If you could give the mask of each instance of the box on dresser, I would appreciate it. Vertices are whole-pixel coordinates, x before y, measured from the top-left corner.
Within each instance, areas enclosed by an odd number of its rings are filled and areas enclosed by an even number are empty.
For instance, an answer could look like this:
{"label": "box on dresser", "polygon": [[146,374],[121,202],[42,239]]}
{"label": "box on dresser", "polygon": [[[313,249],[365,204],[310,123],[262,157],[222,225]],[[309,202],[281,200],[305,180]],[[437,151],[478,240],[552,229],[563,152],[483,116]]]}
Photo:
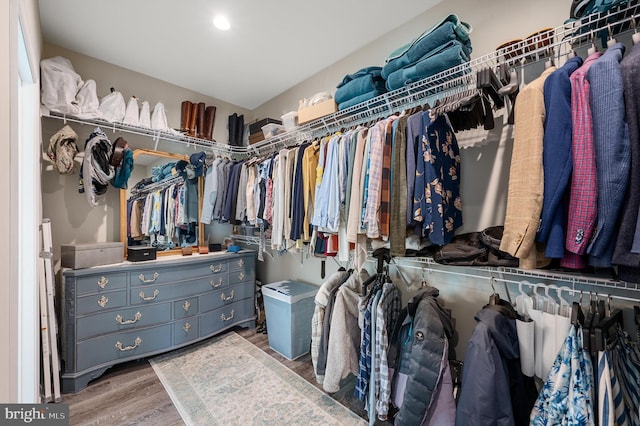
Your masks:
{"label": "box on dresser", "polygon": [[155,260],[157,256],[157,248],[150,246],[127,246],[127,260],[134,262],[142,261]]}
{"label": "box on dresser", "polygon": [[65,244],[61,245],[61,266],[64,268],[79,269],[96,266],[120,263],[124,261],[124,244],[121,242],[104,242],[100,243],[83,243]]}

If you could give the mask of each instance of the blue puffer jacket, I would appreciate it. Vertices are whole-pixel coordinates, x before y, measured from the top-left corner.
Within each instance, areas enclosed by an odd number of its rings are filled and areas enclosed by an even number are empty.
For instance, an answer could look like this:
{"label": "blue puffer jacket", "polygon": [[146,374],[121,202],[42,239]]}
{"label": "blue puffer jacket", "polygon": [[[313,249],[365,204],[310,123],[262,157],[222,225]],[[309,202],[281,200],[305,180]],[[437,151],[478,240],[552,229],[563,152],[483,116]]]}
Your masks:
{"label": "blue puffer jacket", "polygon": [[469,342],[464,362],[460,395],[456,412],[456,426],[495,426],[528,425],[529,415],[537,397],[537,391],[533,379],[525,376],[521,373],[518,341],[515,320],[493,309],[486,307],[477,313],[476,318],[477,323]]}

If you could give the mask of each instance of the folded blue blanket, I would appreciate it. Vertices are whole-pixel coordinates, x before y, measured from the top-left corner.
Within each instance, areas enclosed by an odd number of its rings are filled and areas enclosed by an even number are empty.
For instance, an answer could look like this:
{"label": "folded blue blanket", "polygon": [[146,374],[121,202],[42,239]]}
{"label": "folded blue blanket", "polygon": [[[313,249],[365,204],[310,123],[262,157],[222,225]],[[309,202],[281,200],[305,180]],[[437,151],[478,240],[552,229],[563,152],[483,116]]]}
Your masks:
{"label": "folded blue blanket", "polygon": [[452,22],[446,21],[434,30],[428,35],[421,38],[417,41],[403,54],[391,60],[387,59],[387,62],[382,69],[381,74],[383,78],[387,79],[390,74],[402,68],[408,67],[430,56],[432,56],[444,50],[443,46],[454,40],[459,42],[468,57],[472,51],[471,42],[467,35],[465,38],[461,39],[456,31],[456,25]]}
{"label": "folded blue blanket", "polygon": [[350,107],[374,98],[386,92],[386,88],[382,90],[374,90],[351,98],[338,104],[338,110],[342,110],[346,109]]}
{"label": "folded blue blanket", "polygon": [[337,88],[340,88],[353,80],[357,79],[364,76],[370,75],[374,77],[379,77],[381,74],[381,67],[377,66],[371,66],[369,67],[363,68],[359,70],[354,73],[346,75],[343,79],[341,83],[338,84]]}
{"label": "folded blue blanket", "polygon": [[389,91],[395,90],[405,85],[421,80],[458,65],[468,62],[469,58],[466,54],[460,43],[456,41],[450,41],[450,47],[411,66],[400,69],[390,74],[385,85]]}
{"label": "folded blue blanket", "polygon": [[361,95],[374,91],[380,91],[381,93],[386,91],[385,85],[385,81],[379,74],[375,75],[367,74],[352,80],[343,85],[337,87],[334,97],[335,101],[339,104]]}

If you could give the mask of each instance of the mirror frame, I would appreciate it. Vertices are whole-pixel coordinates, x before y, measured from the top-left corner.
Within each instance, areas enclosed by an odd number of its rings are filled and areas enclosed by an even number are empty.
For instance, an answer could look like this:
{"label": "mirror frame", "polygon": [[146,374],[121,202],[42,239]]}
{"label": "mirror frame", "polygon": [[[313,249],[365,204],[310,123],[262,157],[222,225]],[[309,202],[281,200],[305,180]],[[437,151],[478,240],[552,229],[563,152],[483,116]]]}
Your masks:
{"label": "mirror frame", "polygon": [[[124,258],[127,259],[127,244],[128,240],[127,231],[127,195],[128,189],[120,189],[120,240],[124,245]],[[189,162],[189,156],[185,155],[145,149],[133,149],[134,168],[136,158],[142,155],[150,155],[177,161],[182,160]],[[198,253],[198,246],[206,246],[208,245],[204,242],[205,234],[204,224],[198,220],[198,229],[197,233],[198,245],[192,247],[192,253]],[[203,177],[198,177],[198,215],[202,210],[204,186]],[[182,248],[158,251],[156,256],[182,255]]]}

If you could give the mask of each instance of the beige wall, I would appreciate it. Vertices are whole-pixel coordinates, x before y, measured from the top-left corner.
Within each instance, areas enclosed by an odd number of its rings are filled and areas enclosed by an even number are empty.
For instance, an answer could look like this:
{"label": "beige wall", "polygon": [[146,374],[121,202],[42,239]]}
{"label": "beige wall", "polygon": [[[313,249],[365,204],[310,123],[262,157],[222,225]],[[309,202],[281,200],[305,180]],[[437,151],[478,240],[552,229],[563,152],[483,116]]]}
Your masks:
{"label": "beige wall", "polygon": [[[76,174],[70,175],[62,175],[55,171],[45,159],[42,163],[43,215],[51,219],[53,225],[54,261],[59,264],[59,248],[61,244],[91,242],[119,241],[119,191],[111,186],[107,191],[105,198],[95,207],[90,207],[84,194],[79,194],[78,189],[80,158],[78,158]],[[98,97],[106,96],[111,86],[121,92],[126,99],[133,95],[149,102],[152,110],[156,102],[162,101],[165,105],[169,127],[180,128],[180,104],[184,99],[216,106],[216,116],[213,135],[215,140],[226,143],[228,138],[227,117],[234,113],[243,114],[249,120],[252,112],[221,101],[84,55],[49,44],[45,44],[43,50],[43,58],[62,56],[70,60],[78,74],[85,80],[92,79],[96,81]],[[202,148],[161,140],[157,144],[149,137],[125,133],[121,135],[129,142],[132,148],[156,149],[162,151],[184,154],[190,154],[202,150]],[[44,143],[43,149],[46,150],[49,138],[64,125],[63,121],[50,118],[42,118],[42,131]],[[78,144],[81,151],[84,147],[86,139],[93,130],[93,126],[69,123],[79,136]],[[102,128],[112,140],[116,139],[121,133],[104,126]]]}
{"label": "beige wall", "polygon": [[542,28],[560,26],[568,16],[570,3],[551,0],[544,0],[533,2],[511,2],[504,0],[479,1],[475,0],[448,0],[442,2],[398,28],[386,34],[353,54],[322,70],[312,77],[297,85],[281,95],[267,102],[254,110],[254,116],[261,118],[266,117],[279,118],[282,114],[298,109],[298,100],[322,91],[333,91],[344,76],[367,66],[383,66],[385,58],[394,50],[412,40],[446,15],[453,13],[474,27],[471,36],[473,51],[471,57],[475,58],[491,52],[502,43],[515,38],[522,38]]}

